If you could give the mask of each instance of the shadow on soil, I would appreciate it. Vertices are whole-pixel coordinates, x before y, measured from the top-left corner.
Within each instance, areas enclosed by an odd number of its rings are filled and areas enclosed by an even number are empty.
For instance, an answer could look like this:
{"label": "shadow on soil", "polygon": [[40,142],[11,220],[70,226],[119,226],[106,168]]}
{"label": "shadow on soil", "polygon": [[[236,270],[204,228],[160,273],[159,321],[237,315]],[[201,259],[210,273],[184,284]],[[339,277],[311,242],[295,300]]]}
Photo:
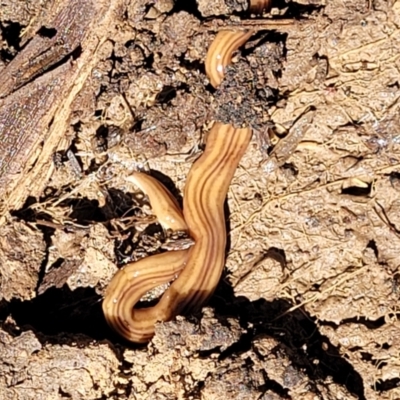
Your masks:
{"label": "shadow on soil", "polygon": [[305,371],[311,382],[324,381],[329,375],[335,383],[345,386],[349,392],[356,396],[361,400],[365,400],[363,382],[361,377],[349,362],[340,353],[338,349],[330,343],[329,339],[320,333],[314,319],[300,308],[294,311],[287,312],[294,305],[284,300],[276,300],[269,302],[263,299],[252,302],[243,297],[234,297],[231,286],[222,283],[210,304],[215,308],[216,317],[221,316],[224,320],[229,314],[239,319],[241,326],[247,331],[238,342],[224,352],[225,356],[250,350],[255,337],[266,335],[274,338],[283,345],[286,355],[297,369]]}
{"label": "shadow on soil", "polygon": [[[293,365],[307,374],[311,382],[325,380],[329,375],[335,383],[345,386],[349,392],[365,400],[362,379],[359,375],[328,339],[320,334],[314,320],[300,309],[284,314],[292,305],[282,299],[269,302],[262,300],[251,302],[244,297],[236,298],[230,286],[222,282],[219,286],[210,304],[215,310],[215,317],[223,323],[228,316],[238,318],[242,327],[247,331],[240,340],[222,353],[221,358],[229,357],[233,354],[239,354],[251,349],[254,337],[261,335],[267,335],[276,339],[282,346]],[[62,289],[50,289],[33,300],[24,302],[18,301],[4,302],[0,303],[0,320],[5,320],[6,316],[11,316],[22,330],[32,329],[43,343],[79,343],[79,335],[85,335],[81,346],[87,345],[87,337],[97,340],[107,340],[129,346],[111,331],[104,320],[101,308],[101,297],[92,289],[79,289],[72,292],[64,286]],[[271,380],[265,390],[270,389],[283,396],[286,390]],[[13,330],[13,325],[6,323],[2,326],[12,334],[20,334]]]}

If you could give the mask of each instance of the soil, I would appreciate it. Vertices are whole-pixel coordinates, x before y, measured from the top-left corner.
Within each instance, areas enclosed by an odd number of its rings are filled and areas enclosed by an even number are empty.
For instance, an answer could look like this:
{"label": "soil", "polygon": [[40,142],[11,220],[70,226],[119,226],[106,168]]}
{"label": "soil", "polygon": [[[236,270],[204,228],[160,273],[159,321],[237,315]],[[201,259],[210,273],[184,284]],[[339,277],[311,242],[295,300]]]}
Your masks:
{"label": "soil", "polygon": [[[24,170],[28,175],[40,164],[41,175],[2,197],[0,229],[0,391],[2,399],[235,399],[277,400],[282,399],[400,399],[400,326],[397,310],[400,293],[400,130],[399,95],[400,2],[389,0],[351,1],[321,0],[278,1],[264,18],[252,18],[247,12],[247,2],[228,0],[109,0],[114,5],[97,45],[89,46],[94,57],[75,55],[75,64],[86,57],[87,74],[65,96],[72,101],[48,121],[52,147],[46,147],[46,140],[39,140],[35,155],[42,154],[47,163],[31,162]],[[197,315],[181,316],[168,323],[157,324],[155,338],[145,347],[126,343],[107,327],[101,311],[102,295],[115,272],[126,263],[173,247],[175,239],[165,234],[152,216],[146,197],[124,179],[136,169],[149,171],[169,188],[180,202],[187,172],[204,147],[206,135],[214,119],[253,127],[254,137],[232,181],[226,207],[229,240],[225,274],[210,304]],[[67,0],[3,0],[0,5],[0,75],[6,75],[34,37],[52,30],[51,21]],[[220,89],[212,89],[205,74],[204,61],[209,45],[223,26],[253,26],[257,32],[235,56]],[[292,22],[274,30],[269,23],[284,19]],[[19,92],[8,80],[7,93]],[[41,80],[52,71],[40,70]]]}

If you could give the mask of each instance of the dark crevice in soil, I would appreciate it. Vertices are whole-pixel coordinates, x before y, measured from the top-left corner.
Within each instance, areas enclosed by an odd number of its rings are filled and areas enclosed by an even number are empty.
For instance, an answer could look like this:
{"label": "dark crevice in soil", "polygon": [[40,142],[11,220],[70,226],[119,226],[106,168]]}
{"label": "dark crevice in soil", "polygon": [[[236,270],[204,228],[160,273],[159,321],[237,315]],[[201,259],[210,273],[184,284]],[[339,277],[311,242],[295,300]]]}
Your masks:
{"label": "dark crevice in soil", "polygon": [[[377,329],[385,325],[385,317],[381,317],[375,320],[370,320],[364,317],[357,317],[353,318],[344,319],[341,321],[341,325],[352,324],[358,324],[366,326],[367,328],[372,330]],[[337,329],[338,325],[333,322],[325,321],[319,321],[319,325],[329,326],[335,329]]]}
{"label": "dark crevice in soil", "polygon": [[58,398],[63,399],[70,399],[73,397],[68,393],[66,392],[60,387],[58,391],[59,396],[61,396]]}
{"label": "dark crevice in soil", "polygon": [[198,9],[196,0],[176,0],[175,3],[174,7],[171,13],[177,13],[183,11],[185,11],[190,14],[194,16],[200,20],[204,19]]}
{"label": "dark crevice in soil", "polygon": [[272,392],[277,394],[282,399],[291,399],[291,397],[289,394],[289,390],[284,388],[284,387],[274,380],[269,378],[265,372],[263,370],[264,374],[265,384],[257,388],[263,393],[263,394],[269,391],[273,391]]}
{"label": "dark crevice in soil", "polygon": [[[12,316],[15,321],[17,326],[23,331],[33,329],[34,333],[39,333],[38,338],[43,343],[60,343],[59,335],[70,334],[83,334],[97,340],[105,339],[106,335],[109,334],[111,340],[115,339],[113,334],[105,322],[101,308],[101,297],[91,288],[79,288],[73,292],[65,286],[60,289],[50,288],[43,294],[30,301],[13,300],[5,304],[0,310],[0,320],[4,320],[8,315]],[[72,336],[65,342],[71,344],[77,341],[78,337]]]}
{"label": "dark crevice in soil", "polygon": [[280,398],[285,399],[292,399],[289,395],[289,391],[288,389],[284,389],[279,383],[271,379],[268,379],[268,377],[265,377],[266,383],[258,388],[264,394],[269,391],[276,393]]}
{"label": "dark crevice in soil", "polygon": [[383,392],[391,390],[396,388],[400,386],[400,378],[394,378],[383,381],[377,381],[372,388],[372,385],[371,387],[372,389],[379,392]]}
{"label": "dark crevice in soil", "polygon": [[221,353],[221,358],[225,358],[238,353],[243,353],[251,349],[254,337],[261,335],[267,335],[273,337],[280,343],[284,345],[285,352],[296,368],[306,370],[310,380],[326,379],[330,375],[335,382],[345,386],[347,390],[361,399],[365,400],[363,382],[359,374],[347,360],[340,354],[339,349],[331,344],[328,339],[319,333],[315,320],[307,314],[304,310],[300,309],[284,314],[293,305],[283,300],[277,300],[270,302],[263,300],[252,302],[242,297],[237,298],[233,295],[232,288],[222,282],[211,302],[216,311],[216,318],[223,320],[230,316],[239,317],[242,328],[247,330],[247,333],[243,334],[240,340]]}
{"label": "dark crevice in soil", "polygon": [[16,217],[23,220],[27,222],[32,222],[36,219],[38,214],[31,208],[31,206],[37,203],[37,199],[31,196],[29,196],[20,210],[10,212],[11,216]]}
{"label": "dark crevice in soil", "polygon": [[367,352],[363,351],[360,352],[361,358],[364,361],[370,362],[373,361],[373,355]]}
{"label": "dark crevice in soil", "polygon": [[204,382],[200,381],[199,381],[195,388],[194,388],[187,393],[187,398],[201,398],[201,394],[202,390],[204,387]]}
{"label": "dark crevice in soil", "polygon": [[[91,223],[96,222],[105,222],[106,219],[100,208],[97,200],[90,200],[86,198],[75,198],[71,199],[68,199],[60,203],[60,206],[66,209],[70,208],[72,210],[69,214],[69,219],[75,221],[80,224],[87,226]],[[12,215],[28,222],[36,222],[38,219],[51,220],[51,216],[45,213],[33,211],[30,206],[38,202],[35,198],[33,201],[31,196],[21,209],[12,213]],[[40,199],[41,203],[46,199]],[[67,192],[62,194],[69,193]]]}
{"label": "dark crevice in soil", "polygon": [[176,96],[178,88],[171,86],[167,85],[163,87],[163,89],[156,96],[156,102],[160,104],[167,104],[171,102]]}
{"label": "dark crevice in soil", "polygon": [[[153,65],[155,60],[154,59],[154,54],[153,52],[149,54],[150,55],[144,57],[143,62],[143,68],[144,70],[154,72],[154,68]],[[154,41],[155,39],[156,41],[156,37],[152,35]]]}
{"label": "dark crevice in soil", "polygon": [[[21,33],[24,27],[18,23],[10,22],[4,22],[0,24],[0,29],[2,38],[6,41],[8,48],[12,48],[16,53],[21,49],[20,45],[21,41]],[[4,47],[0,52],[0,58],[6,61],[10,61],[14,58],[15,54],[5,50],[4,51]]]}
{"label": "dark crevice in soil", "polygon": [[[189,71],[197,71],[201,72],[204,76],[205,77],[206,76],[204,63],[202,61],[198,60],[190,61],[185,58],[185,54],[181,54],[178,58],[179,62],[180,65],[184,68]],[[188,91],[189,92],[191,88],[187,87],[186,91]]]}
{"label": "dark crevice in soil", "polygon": [[394,171],[389,174],[389,179],[391,184],[394,189],[395,187],[395,189],[399,187],[400,179],[400,173],[395,171]]}
{"label": "dark crevice in soil", "polygon": [[280,44],[280,43],[285,44],[287,39],[288,35],[287,33],[279,32],[273,30],[269,30],[265,29],[254,33],[249,40],[249,42],[245,44],[241,51],[243,56],[246,56],[253,53],[255,49],[265,44],[269,44],[273,43]]}
{"label": "dark crevice in soil", "polygon": [[48,28],[44,26],[43,26],[38,30],[37,34],[41,36],[46,38],[50,38],[50,39],[54,37],[57,33],[57,29],[53,28]]}
{"label": "dark crevice in soil", "polygon": [[283,8],[288,7],[288,9],[285,15],[285,18],[296,18],[298,19],[303,18],[308,15],[315,14],[323,10],[325,7],[324,5],[306,4],[302,4],[295,2],[290,2],[289,8],[287,4],[285,0],[280,0],[276,3],[273,3],[274,7]]}
{"label": "dark crevice in soil", "polygon": [[[107,199],[106,203],[103,207],[99,207],[98,201],[85,198],[69,198],[59,203],[60,208],[68,209],[68,219],[82,226],[87,227],[96,222],[106,223],[115,218],[122,217],[136,217],[141,210],[139,203],[132,193],[126,193],[120,190],[110,187],[107,191]],[[12,212],[12,215],[21,219],[27,222],[35,222],[39,219],[50,221],[53,220],[48,213],[33,211],[31,206],[38,203],[36,198],[29,197],[22,208],[20,210]],[[47,194],[53,199],[55,194],[52,192]],[[47,198],[41,198],[40,202],[45,202]],[[65,229],[70,229],[66,224]],[[64,192],[63,195],[67,194],[69,192]],[[167,178],[163,180],[167,183]]]}
{"label": "dark crevice in soil", "polygon": [[375,240],[370,240],[367,245],[366,247],[372,249],[376,258],[379,259],[379,251],[376,243]]}
{"label": "dark crevice in soil", "polygon": [[177,83],[177,84],[173,86],[169,85],[165,85],[162,89],[156,96],[156,104],[161,104],[165,106],[170,104],[173,99],[177,97],[177,93],[180,92],[186,93],[190,93],[190,88],[186,83],[178,82]]}
{"label": "dark crevice in soil", "polygon": [[[36,291],[38,291],[41,285],[46,273],[46,266],[48,262],[49,256],[49,249],[52,244],[52,239],[50,238],[54,235],[55,229],[50,227],[42,226],[39,225],[38,228],[42,231],[43,235],[43,240],[45,241],[46,245],[46,252],[39,269],[38,282],[36,287]],[[63,260],[60,260],[60,262],[57,260],[52,266],[53,268],[57,268],[60,264],[61,265]]]}
{"label": "dark crevice in soil", "polygon": [[[283,171],[284,170],[285,170],[290,173],[294,177],[298,175],[299,171],[297,167],[292,163],[286,163],[281,167]],[[269,150],[272,151],[272,150],[273,149]]]}
{"label": "dark crevice in soil", "polygon": [[372,188],[372,184],[369,184],[364,187],[353,186],[342,189],[341,193],[344,194],[360,197],[365,197],[370,195],[371,193]]}

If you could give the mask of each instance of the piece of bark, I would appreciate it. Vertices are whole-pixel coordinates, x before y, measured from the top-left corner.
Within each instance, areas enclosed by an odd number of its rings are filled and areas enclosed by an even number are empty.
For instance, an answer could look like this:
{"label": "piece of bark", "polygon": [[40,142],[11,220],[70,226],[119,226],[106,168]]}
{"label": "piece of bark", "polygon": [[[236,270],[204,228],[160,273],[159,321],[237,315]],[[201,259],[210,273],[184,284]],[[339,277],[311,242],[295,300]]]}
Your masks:
{"label": "piece of bark", "polygon": [[52,37],[36,36],[2,72],[0,85],[0,112],[0,194],[3,204],[0,204],[0,218],[9,210],[21,207],[28,195],[39,196],[52,172],[51,155],[57,147],[64,148],[68,145],[64,137],[67,127],[72,102],[82,88],[92,69],[99,59],[99,50],[112,32],[118,8],[122,0],[87,1],[83,3],[77,0],[65,0],[53,20],[46,24],[47,35]]}
{"label": "piece of bark", "polygon": [[68,1],[64,1],[61,9],[54,19],[47,23],[29,43],[13,60],[0,76],[0,99],[9,95],[17,89],[23,86],[70,55],[79,48],[81,43],[87,35],[94,19],[99,16],[92,0],[82,2],[78,0],[72,0]]}

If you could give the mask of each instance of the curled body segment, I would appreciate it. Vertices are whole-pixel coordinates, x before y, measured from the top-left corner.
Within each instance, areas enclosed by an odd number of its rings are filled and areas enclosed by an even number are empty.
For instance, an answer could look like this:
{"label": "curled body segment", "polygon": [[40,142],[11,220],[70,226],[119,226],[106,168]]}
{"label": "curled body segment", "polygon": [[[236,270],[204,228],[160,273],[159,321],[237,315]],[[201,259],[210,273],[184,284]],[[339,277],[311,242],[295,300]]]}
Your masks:
{"label": "curled body segment", "polygon": [[152,210],[159,222],[165,230],[180,231],[187,231],[187,225],[182,214],[180,207],[177,201],[165,187],[165,186],[152,176],[139,172],[133,172],[129,177],[128,175],[127,180],[133,183],[148,196]]}
{"label": "curled body segment", "polygon": [[237,50],[252,36],[253,32],[252,30],[243,31],[237,30],[223,30],[218,32],[214,40],[210,46],[206,55],[205,66],[206,72],[211,84],[215,88],[220,85],[225,74],[225,69],[230,63],[232,58],[232,54]]}
{"label": "curled body segment", "polygon": [[119,270],[113,278],[108,286],[102,306],[104,314],[108,324],[118,333],[123,337],[128,340],[140,343],[148,341],[152,336],[154,331],[154,327],[144,326],[139,327],[132,323],[132,317],[138,310],[134,309],[135,305],[146,292],[159,285],[170,282],[184,267],[189,252],[186,250],[168,252],[147,257],[135,262],[128,264]]}
{"label": "curled body segment", "polygon": [[[219,281],[225,264],[226,234],[224,211],[224,203],[231,180],[251,138],[251,128],[238,129],[216,122],[209,133],[205,151],[191,169],[188,176],[184,194],[184,216],[191,236],[196,242],[189,250],[177,252],[169,252],[147,258],[127,266],[114,277],[107,292],[103,307],[108,323],[124,337],[132,342],[145,343],[154,335],[154,326],[157,321],[167,321],[179,314],[199,309],[212,295]],[[164,293],[157,304],[153,307],[137,309],[133,306],[147,290],[166,280],[170,279],[181,270],[178,277]],[[139,274],[138,263],[141,263]],[[173,268],[167,267],[168,263]]]}
{"label": "curled body segment", "polygon": [[[115,275],[107,288],[102,307],[107,323],[123,337],[131,341],[144,342],[150,339],[154,330],[142,329],[138,332],[135,326],[131,324],[132,315],[135,311],[134,306],[146,292],[157,286],[170,282],[184,268],[188,253],[187,250],[169,252],[155,255],[128,264],[120,269]],[[134,184],[147,195],[153,212],[164,229],[175,231],[187,231],[188,228],[178,203],[165,186],[152,176],[139,172],[134,172],[126,179]]]}

